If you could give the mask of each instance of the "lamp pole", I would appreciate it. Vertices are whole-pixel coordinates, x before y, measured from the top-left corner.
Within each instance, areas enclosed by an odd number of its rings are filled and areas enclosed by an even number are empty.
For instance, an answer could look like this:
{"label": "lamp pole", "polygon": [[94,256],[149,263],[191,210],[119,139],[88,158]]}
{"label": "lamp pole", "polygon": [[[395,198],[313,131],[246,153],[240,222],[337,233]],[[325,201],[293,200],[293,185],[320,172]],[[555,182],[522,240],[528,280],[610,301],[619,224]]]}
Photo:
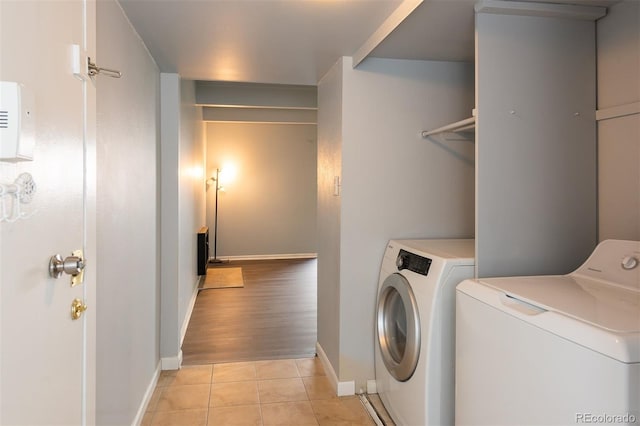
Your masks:
{"label": "lamp pole", "polygon": [[214,227],[214,257],[211,263],[222,263],[222,261],[217,258],[217,246],[218,224],[218,194],[220,187],[219,183],[219,179],[220,169],[216,169],[215,184],[215,204]]}

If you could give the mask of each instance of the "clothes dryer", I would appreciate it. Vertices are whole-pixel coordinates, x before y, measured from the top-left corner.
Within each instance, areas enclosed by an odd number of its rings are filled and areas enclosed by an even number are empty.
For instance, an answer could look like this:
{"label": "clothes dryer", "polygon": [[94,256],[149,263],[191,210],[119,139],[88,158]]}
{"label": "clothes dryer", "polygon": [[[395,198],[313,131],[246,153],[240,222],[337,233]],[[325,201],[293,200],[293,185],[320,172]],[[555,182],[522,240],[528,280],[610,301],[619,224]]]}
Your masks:
{"label": "clothes dryer", "polygon": [[463,281],[457,288],[456,403],[455,415],[456,425],[561,425],[590,423],[640,425],[640,241],[607,240],[600,243],[581,267],[568,275],[489,278]]}
{"label": "clothes dryer", "polygon": [[474,239],[449,239],[444,240],[392,240],[388,243],[381,266],[376,313],[376,331],[375,362],[377,391],[385,407],[396,424],[410,426],[445,425],[453,423],[454,409],[454,394],[455,286],[463,280],[474,276]]}

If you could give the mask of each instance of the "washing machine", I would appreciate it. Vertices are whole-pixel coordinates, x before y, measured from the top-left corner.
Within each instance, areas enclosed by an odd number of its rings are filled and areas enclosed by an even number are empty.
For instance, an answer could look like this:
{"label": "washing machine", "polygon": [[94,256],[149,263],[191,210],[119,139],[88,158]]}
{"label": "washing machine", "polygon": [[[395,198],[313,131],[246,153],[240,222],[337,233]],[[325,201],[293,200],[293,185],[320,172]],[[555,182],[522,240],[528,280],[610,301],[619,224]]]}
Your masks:
{"label": "washing machine", "polygon": [[565,425],[590,423],[640,425],[640,241],[607,240],[600,243],[585,263],[574,272],[559,276],[510,277],[466,280],[457,287],[456,398],[455,421],[461,425]]}
{"label": "washing machine", "polygon": [[454,376],[455,286],[463,280],[474,276],[474,239],[450,239],[442,240],[426,239],[421,240],[392,240],[388,243],[381,266],[376,311],[376,336],[375,355],[376,389],[387,411],[397,425],[406,426],[453,425],[454,407]]}

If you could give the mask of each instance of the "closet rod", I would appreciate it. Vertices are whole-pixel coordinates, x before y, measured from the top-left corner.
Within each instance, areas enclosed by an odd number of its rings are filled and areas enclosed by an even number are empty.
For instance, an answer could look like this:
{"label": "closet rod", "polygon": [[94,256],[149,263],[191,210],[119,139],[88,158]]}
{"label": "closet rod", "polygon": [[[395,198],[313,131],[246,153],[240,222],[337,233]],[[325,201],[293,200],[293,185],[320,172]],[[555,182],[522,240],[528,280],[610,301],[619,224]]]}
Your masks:
{"label": "closet rod", "polygon": [[459,132],[473,129],[475,126],[476,117],[472,117],[456,122],[428,131],[422,131],[422,137],[425,138],[432,135],[447,132]]}

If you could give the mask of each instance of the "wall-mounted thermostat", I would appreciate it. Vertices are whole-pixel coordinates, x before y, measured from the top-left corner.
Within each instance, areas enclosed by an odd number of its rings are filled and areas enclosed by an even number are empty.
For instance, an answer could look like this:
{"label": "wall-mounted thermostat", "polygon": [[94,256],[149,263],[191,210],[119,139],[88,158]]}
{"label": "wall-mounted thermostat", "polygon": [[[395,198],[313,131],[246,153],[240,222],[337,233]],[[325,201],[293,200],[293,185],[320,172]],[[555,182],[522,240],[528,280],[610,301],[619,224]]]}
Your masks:
{"label": "wall-mounted thermostat", "polygon": [[33,154],[35,143],[34,129],[35,113],[34,109],[33,98],[29,92],[23,85],[15,82],[8,82],[2,81],[0,84],[0,161],[15,162],[33,160]]}

